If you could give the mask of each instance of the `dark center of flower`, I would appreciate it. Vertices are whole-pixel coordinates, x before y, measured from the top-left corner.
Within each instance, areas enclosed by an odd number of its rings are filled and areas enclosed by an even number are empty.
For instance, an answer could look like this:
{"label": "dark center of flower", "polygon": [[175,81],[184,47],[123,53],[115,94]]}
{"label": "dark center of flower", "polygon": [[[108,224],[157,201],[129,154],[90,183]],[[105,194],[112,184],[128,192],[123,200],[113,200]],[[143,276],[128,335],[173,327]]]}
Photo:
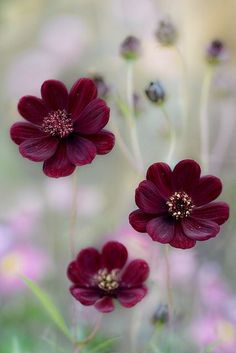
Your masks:
{"label": "dark center of flower", "polygon": [[42,128],[44,132],[49,134],[52,136],[57,136],[63,138],[67,136],[71,133],[73,132],[73,123],[71,118],[70,118],[65,110],[59,110],[51,112],[43,119]]}
{"label": "dark center of flower", "polygon": [[99,288],[105,291],[111,291],[119,287],[119,281],[118,274],[119,270],[115,269],[114,269],[110,272],[106,269],[100,269],[95,277],[95,280]]}
{"label": "dark center of flower", "polygon": [[183,191],[179,191],[181,192],[176,192],[170,197],[166,203],[168,207],[168,211],[176,220],[181,219],[188,217],[191,213],[194,207],[192,200],[188,195],[188,194]]}

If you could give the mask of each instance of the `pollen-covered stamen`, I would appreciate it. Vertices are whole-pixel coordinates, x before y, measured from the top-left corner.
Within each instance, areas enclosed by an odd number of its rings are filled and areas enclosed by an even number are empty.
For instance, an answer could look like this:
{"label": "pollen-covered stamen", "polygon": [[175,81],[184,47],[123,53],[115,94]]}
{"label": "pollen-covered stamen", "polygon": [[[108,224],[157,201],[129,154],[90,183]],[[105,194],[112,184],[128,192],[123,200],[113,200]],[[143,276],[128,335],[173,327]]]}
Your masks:
{"label": "pollen-covered stamen", "polygon": [[95,277],[95,280],[99,288],[105,291],[111,291],[119,287],[119,277],[118,275],[119,271],[120,270],[114,269],[110,272],[106,269],[100,269]]}
{"label": "pollen-covered stamen", "polygon": [[52,136],[58,136],[62,138],[63,138],[67,136],[71,133],[73,132],[73,123],[71,118],[70,118],[65,110],[59,110],[51,112],[43,119],[42,127],[42,130],[46,133],[50,134]]}
{"label": "pollen-covered stamen", "polygon": [[188,217],[191,213],[194,207],[192,200],[188,195],[188,194],[182,191],[178,192],[176,192],[170,197],[166,203],[168,207],[168,211],[176,220]]}

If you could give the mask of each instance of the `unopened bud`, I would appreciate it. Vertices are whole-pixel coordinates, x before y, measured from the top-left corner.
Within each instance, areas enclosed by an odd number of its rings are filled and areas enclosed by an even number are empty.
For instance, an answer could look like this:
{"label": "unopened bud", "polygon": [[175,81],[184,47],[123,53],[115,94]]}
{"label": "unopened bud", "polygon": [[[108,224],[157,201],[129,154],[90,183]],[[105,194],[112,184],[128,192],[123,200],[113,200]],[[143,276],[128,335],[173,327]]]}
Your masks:
{"label": "unopened bud", "polygon": [[164,103],[166,96],[165,92],[160,82],[158,81],[154,81],[156,82],[151,82],[148,87],[145,91],[146,95],[150,101],[158,105],[160,105]]}

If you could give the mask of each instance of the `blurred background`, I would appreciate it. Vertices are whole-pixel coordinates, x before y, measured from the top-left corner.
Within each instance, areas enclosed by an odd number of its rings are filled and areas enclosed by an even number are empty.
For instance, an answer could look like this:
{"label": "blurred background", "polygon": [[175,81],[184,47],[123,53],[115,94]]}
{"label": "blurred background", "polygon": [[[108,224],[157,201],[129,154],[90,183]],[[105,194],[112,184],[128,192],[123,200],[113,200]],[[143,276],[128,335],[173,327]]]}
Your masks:
{"label": "blurred background", "polygon": [[[220,177],[224,184],[222,198],[231,205],[231,220],[223,227],[220,236],[186,251],[172,249],[170,256],[175,301],[176,327],[171,342],[178,353],[196,352],[235,353],[236,347],[235,214],[236,166],[235,162],[236,98],[236,41],[235,0],[99,0],[0,0],[0,50],[1,54],[0,73],[1,77],[0,92],[1,135],[0,142],[0,186],[1,190],[0,223],[0,353],[43,353],[72,352],[72,347],[51,322],[42,307],[18,277],[20,273],[34,280],[51,296],[70,327],[77,325],[78,336],[90,331],[98,318],[95,309],[73,304],[68,289],[70,284],[66,277],[66,269],[70,259],[68,231],[72,194],[72,178],[50,179],[42,174],[42,166],[22,158],[15,144],[9,140],[9,126],[20,118],[16,107],[20,97],[27,94],[38,95],[43,81],[50,78],[61,79],[69,87],[81,76],[102,75],[109,88],[107,99],[111,109],[110,130],[118,129],[129,146],[125,119],[117,106],[117,97],[125,102],[127,66],[125,61],[119,54],[120,44],[127,35],[134,35],[142,41],[142,53],[134,68],[134,86],[137,97],[136,106],[137,128],[145,169],[153,162],[165,160],[169,143],[168,132],[162,110],[149,102],[144,92],[150,81],[159,79],[167,94],[166,109],[177,131],[177,145],[174,152],[172,164],[183,158],[193,158],[200,162],[199,114],[202,84],[207,70],[206,49],[211,40],[221,39],[226,47],[227,59],[214,68],[208,105],[208,116],[210,127],[210,155],[209,172]],[[154,244],[144,235],[135,233],[128,225],[127,216],[134,208],[134,189],[142,178],[127,161],[117,143],[114,150],[103,158],[97,157],[93,164],[77,170],[79,183],[76,246],[78,250],[86,246],[101,246],[107,239],[115,239],[127,244],[131,257],[150,259],[150,252],[155,250],[149,295],[139,305],[129,310],[119,308],[103,318],[100,332],[94,344],[82,352],[147,352],[168,353],[164,321],[160,330],[154,330],[161,318],[154,315],[159,307],[166,304],[165,271],[161,244]],[[165,48],[157,41],[155,34],[159,21],[167,17],[174,23],[178,33],[177,45]],[[188,109],[186,134],[181,138],[181,123],[183,108],[187,103]],[[95,348],[109,338],[115,338],[107,347]]]}

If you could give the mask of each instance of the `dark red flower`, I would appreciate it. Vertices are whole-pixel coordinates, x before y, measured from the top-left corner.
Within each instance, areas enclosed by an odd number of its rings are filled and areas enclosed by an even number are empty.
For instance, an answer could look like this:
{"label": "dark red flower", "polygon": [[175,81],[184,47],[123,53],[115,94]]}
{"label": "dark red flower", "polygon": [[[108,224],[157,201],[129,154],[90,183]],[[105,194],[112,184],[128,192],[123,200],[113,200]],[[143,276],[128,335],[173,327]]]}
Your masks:
{"label": "dark red flower", "polygon": [[94,248],[87,248],[80,251],[75,261],[71,262],[68,267],[67,274],[69,279],[73,282],[70,291],[74,298],[84,305],[93,305],[101,312],[107,313],[114,310],[113,299],[117,299],[121,305],[127,308],[132,307],[142,300],[147,293],[147,289],[143,284],[149,274],[149,265],[143,260],[137,259],[132,261],[125,267],[128,256],[127,248],[119,242],[112,241],[105,244],[102,250],[101,254]]}
{"label": "dark red flower", "polygon": [[140,183],[136,191],[135,200],[139,209],[130,214],[129,220],[134,229],[143,233],[147,232],[153,240],[164,244],[167,243],[174,247],[184,249],[193,247],[197,241],[202,241],[214,237],[220,232],[220,226],[229,218],[229,206],[223,202],[213,202],[220,194],[222,190],[222,185],[219,178],[209,175],[200,177],[201,171],[200,167],[194,160],[181,160],[172,171],[168,165],[164,163],[156,163],[150,166],[147,172],[146,179]]}
{"label": "dark red flower", "polygon": [[43,162],[43,170],[46,175],[52,177],[61,177],[71,175],[76,167],[91,163],[97,154],[103,155],[109,153],[114,145],[115,139],[113,134],[103,129],[108,122],[110,111],[104,100],[97,98],[97,90],[93,81],[86,78],[82,78],[75,83],[69,92],[63,83],[55,80],[49,80],[44,82],[41,88],[41,99],[33,96],[25,96],[21,98],[18,104],[18,111],[28,122],[17,122],[11,127],[10,134],[13,141],[19,145],[19,150],[22,156],[36,162]]}

